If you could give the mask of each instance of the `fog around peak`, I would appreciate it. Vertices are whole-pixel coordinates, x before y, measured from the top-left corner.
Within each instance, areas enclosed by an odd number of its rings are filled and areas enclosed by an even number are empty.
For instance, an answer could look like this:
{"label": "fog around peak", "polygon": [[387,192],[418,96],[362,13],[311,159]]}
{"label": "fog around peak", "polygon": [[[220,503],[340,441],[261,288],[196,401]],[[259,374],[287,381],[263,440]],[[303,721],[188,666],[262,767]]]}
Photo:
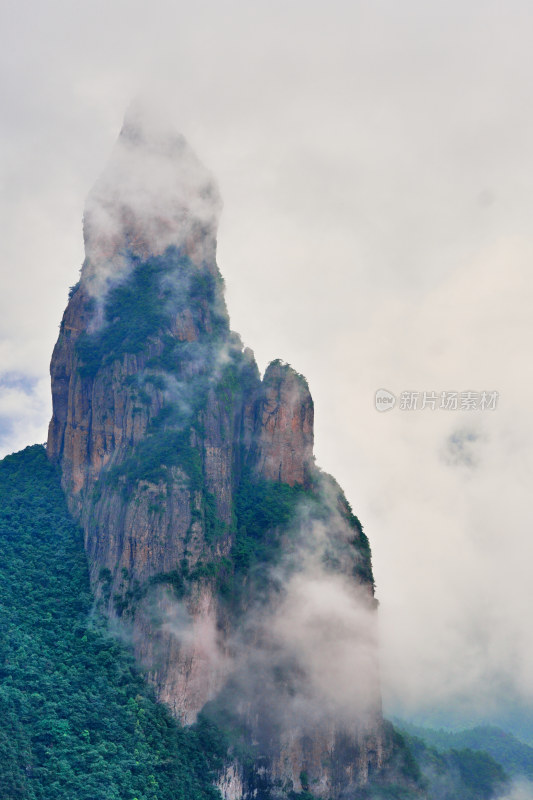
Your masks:
{"label": "fog around peak", "polygon": [[129,271],[131,255],[146,259],[150,255],[161,255],[171,246],[183,251],[199,265],[214,264],[216,249],[216,235],[221,207],[220,195],[213,179],[181,134],[175,130],[162,113],[135,102],[128,110],[119,136],[106,167],[90,192],[85,205],[84,220],[85,261],[82,272],[82,281],[92,296],[101,297],[113,282],[121,279]]}

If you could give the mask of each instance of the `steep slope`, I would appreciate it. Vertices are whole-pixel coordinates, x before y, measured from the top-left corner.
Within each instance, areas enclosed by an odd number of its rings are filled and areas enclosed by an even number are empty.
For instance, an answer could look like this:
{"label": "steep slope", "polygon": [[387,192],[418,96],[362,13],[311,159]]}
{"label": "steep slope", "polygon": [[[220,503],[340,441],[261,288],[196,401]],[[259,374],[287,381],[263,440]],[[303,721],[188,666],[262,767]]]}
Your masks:
{"label": "steep slope", "polygon": [[86,256],[79,283],[72,291],[51,363],[53,410],[48,442],[48,456],[59,465],[70,509],[83,526],[92,586],[103,609],[127,631],[159,699],[183,722],[192,723],[203,707],[241,733],[231,746],[220,784],[226,798],[287,796],[288,791],[311,791],[317,796],[334,799],[367,783],[370,774],[381,773],[392,752],[392,741],[382,721],[375,643],[375,603],[368,541],[336,482],[316,468],[313,457],[313,403],[305,379],[282,361],[273,361],[261,381],[253,355],[230,330],[222,282],[215,259],[216,229],[220,203],[215,185],[182,138],[134,114],[127,119],[108,167],[89,197],[84,224]]}

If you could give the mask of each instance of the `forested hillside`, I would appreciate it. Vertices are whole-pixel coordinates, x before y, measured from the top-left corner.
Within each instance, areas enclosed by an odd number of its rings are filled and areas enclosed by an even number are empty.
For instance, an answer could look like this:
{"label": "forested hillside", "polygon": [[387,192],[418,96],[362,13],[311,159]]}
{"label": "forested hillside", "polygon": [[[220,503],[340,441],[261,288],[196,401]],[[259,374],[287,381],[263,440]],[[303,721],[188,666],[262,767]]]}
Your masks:
{"label": "forested hillside", "polygon": [[127,646],[107,634],[103,621],[94,613],[81,531],[70,518],[55,469],[48,463],[43,446],[35,445],[0,461],[0,794],[2,800],[169,800],[215,800],[220,794],[211,786],[211,766],[205,754],[214,752],[213,732],[205,721],[190,729],[179,728],[164,706],[155,703],[147,683],[136,672]]}
{"label": "forested hillside", "polygon": [[396,720],[397,726],[408,734],[423,740],[427,745],[441,752],[453,749],[462,749],[466,748],[476,751],[483,751],[489,754],[504,767],[510,775],[521,775],[533,780],[533,748],[521,741],[511,734],[495,726],[477,726],[471,729],[453,732],[412,725],[400,720]]}

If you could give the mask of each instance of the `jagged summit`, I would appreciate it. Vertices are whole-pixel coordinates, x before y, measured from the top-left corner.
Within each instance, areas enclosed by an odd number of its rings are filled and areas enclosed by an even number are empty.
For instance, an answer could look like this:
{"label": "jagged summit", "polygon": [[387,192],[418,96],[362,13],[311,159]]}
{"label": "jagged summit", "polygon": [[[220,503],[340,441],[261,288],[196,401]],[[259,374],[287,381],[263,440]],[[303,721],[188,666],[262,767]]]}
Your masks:
{"label": "jagged summit", "polygon": [[368,540],[337,484],[315,466],[313,454],[313,403],[306,380],[288,365],[275,359],[261,380],[253,355],[230,328],[215,256],[219,197],[211,178],[181,137],[135,114],[128,116],[108,166],[89,196],[84,225],[86,256],[81,281],[70,297],[51,362],[53,406],[47,453],[59,466],[70,509],[83,526],[93,591],[102,610],[130,635],[136,654],[160,700],[186,725],[202,712],[232,732],[217,781],[226,800],[285,798],[302,791],[333,800],[367,783],[370,773],[382,770],[393,748],[382,719],[375,641],[375,602]]}
{"label": "jagged summit", "polygon": [[214,268],[217,226],[222,204],[216,184],[211,175],[198,159],[182,135],[152,110],[137,104],[129,110],[107,166],[88,196],[84,216],[84,234],[86,257],[81,278],[90,295],[100,297],[112,282],[123,278],[129,268],[127,255],[144,259],[162,254],[172,245],[187,254],[195,264]]}

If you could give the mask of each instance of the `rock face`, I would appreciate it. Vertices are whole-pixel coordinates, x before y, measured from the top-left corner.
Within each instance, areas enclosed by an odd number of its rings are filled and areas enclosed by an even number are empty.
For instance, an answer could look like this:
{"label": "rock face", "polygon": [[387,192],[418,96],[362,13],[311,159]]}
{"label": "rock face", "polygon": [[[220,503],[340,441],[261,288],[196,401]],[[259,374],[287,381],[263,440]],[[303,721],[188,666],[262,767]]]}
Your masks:
{"label": "rock face", "polygon": [[215,260],[216,226],[221,203],[215,185],[182,138],[130,114],[108,166],[89,197],[84,224],[86,256],[78,286],[73,287],[51,363],[53,414],[49,430],[48,455],[59,466],[71,510],[83,526],[93,588],[103,611],[132,636],[135,651],[159,697],[187,725],[202,711],[235,733],[228,742],[227,768],[220,776],[220,789],[226,798],[273,798],[308,790],[318,797],[337,798],[362,785],[387,762],[391,747],[382,722],[375,650],[375,608],[368,542],[336,482],[316,468],[313,457],[313,403],[305,379],[282,361],[272,361],[261,381],[253,355],[230,330],[221,278]]}
{"label": "rock face", "polygon": [[310,481],[313,465],[313,424],[314,414],[313,403],[305,379],[294,371],[287,371],[280,361],[270,363],[263,378],[261,396],[257,409],[254,445],[256,449],[256,468],[259,474],[269,480],[284,482],[292,486],[299,484],[306,485]]}

